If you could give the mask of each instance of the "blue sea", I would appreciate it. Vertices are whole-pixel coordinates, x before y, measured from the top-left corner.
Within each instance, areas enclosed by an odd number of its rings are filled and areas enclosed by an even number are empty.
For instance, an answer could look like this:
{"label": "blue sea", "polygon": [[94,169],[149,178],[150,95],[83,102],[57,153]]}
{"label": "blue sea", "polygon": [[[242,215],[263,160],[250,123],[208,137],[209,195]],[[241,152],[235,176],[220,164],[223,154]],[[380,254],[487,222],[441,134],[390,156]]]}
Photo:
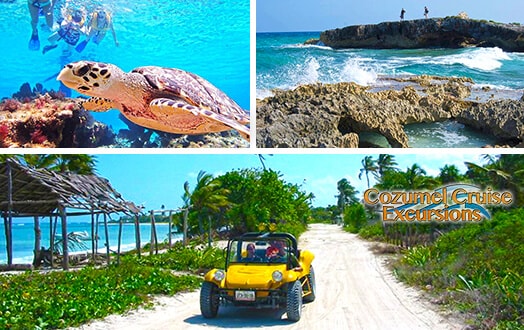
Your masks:
{"label": "blue sea", "polygon": [[[18,264],[26,264],[33,262],[34,239],[35,235],[33,222],[19,219],[13,219],[13,263]],[[122,236],[121,251],[128,251],[136,248],[135,237],[135,225],[127,223],[123,225]],[[68,232],[85,232],[89,238],[97,235],[92,235],[90,222],[68,222],[67,228]],[[49,218],[40,220],[41,236],[41,246],[47,248],[50,246],[50,227]],[[118,237],[119,225],[111,222],[108,226],[109,247],[113,251],[117,251],[118,245]],[[0,222],[0,264],[7,264],[7,258],[4,222]],[[106,241],[105,235],[105,231],[102,218],[99,218],[98,239],[99,252],[106,253],[105,243]],[[164,223],[156,224],[157,238],[159,242],[168,241],[169,224]],[[151,234],[151,225],[146,223],[141,223],[140,228],[141,245],[150,242]],[[172,234],[172,241],[181,240],[181,234]],[[60,221],[58,221],[56,232],[57,236],[61,234],[61,230]],[[85,241],[88,248],[87,252],[91,252],[91,240]],[[84,252],[82,251],[76,250],[76,252]]]}
{"label": "blue sea", "polygon": [[[0,62],[0,70],[2,74],[0,81],[0,98],[9,97],[18,90],[23,83],[28,82],[33,86],[37,83],[42,83],[44,88],[58,90],[59,85],[54,76],[60,71],[64,64],[82,59],[113,63],[127,72],[138,66],[152,65],[178,68],[198,74],[209,81],[227,94],[245,109],[249,110],[250,89],[249,85],[250,59],[250,0],[159,0],[131,1],[117,0],[95,1],[67,1],[73,6],[82,7],[89,11],[101,5],[113,13],[114,28],[120,45],[116,47],[110,31],[98,46],[91,41],[82,53],[74,52],[69,56],[64,56],[62,48],[64,42],[59,42],[59,47],[43,55],[41,51],[46,44],[50,32],[43,27],[45,21],[42,16],[39,23],[40,51],[29,51],[28,44],[31,34],[30,18],[26,0],[20,0],[7,3],[0,3],[2,14],[0,18],[0,40],[4,46]],[[116,130],[127,127],[118,117],[118,110],[112,110],[106,113],[95,113],[95,118],[111,126]],[[65,1],[59,0],[55,7],[55,22],[60,16],[60,8]]]}
{"label": "blue sea", "polygon": [[[389,77],[426,74],[431,75],[468,77],[473,79],[477,88],[488,87],[499,97],[517,99],[522,96],[524,87],[524,54],[505,52],[498,48],[434,49],[387,50],[365,49],[353,49],[335,50],[329,47],[316,45],[303,45],[304,41],[313,38],[319,38],[321,32],[298,32],[294,33],[256,33],[256,98],[264,98],[271,95],[273,89],[292,89],[299,85],[320,82],[324,83],[353,82],[367,86],[388,87],[379,85],[385,82],[380,77]],[[495,142],[493,138],[471,130],[458,123],[450,121],[442,123],[407,125],[406,130],[412,147],[479,147]],[[366,137],[369,141],[387,147],[386,140],[377,135],[370,134]]]}

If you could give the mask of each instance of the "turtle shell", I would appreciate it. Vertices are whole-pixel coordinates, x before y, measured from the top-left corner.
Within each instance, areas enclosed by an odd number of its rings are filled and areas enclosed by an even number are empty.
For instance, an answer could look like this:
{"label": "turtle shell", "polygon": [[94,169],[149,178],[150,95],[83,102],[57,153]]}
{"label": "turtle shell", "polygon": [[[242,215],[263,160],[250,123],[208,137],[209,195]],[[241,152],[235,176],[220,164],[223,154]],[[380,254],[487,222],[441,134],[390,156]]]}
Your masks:
{"label": "turtle shell", "polygon": [[159,92],[159,95],[169,98],[171,95],[175,98],[180,98],[192,105],[212,111],[234,119],[242,123],[243,122],[249,121],[244,110],[234,101],[223,92],[206,80],[195,74],[182,70],[174,68],[166,68],[154,66],[144,66],[132,70],[133,73],[137,73],[143,75],[151,87]]}

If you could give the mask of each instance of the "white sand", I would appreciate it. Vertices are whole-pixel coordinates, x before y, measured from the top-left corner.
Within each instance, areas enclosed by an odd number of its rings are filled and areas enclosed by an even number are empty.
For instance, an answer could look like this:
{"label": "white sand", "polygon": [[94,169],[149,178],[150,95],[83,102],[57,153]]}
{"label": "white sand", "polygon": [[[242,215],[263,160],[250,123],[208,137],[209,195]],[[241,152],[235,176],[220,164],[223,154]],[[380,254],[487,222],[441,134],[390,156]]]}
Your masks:
{"label": "white sand", "polygon": [[317,285],[317,297],[315,301],[304,305],[301,321],[294,323],[288,322],[284,310],[225,307],[220,307],[217,319],[208,320],[201,316],[199,306],[199,292],[182,293],[172,297],[156,297],[154,309],[139,309],[122,316],[114,315],[75,329],[123,329],[127,330],[138,329],[216,329],[233,328],[252,329],[269,328],[273,330],[282,329],[444,329],[461,329],[464,325],[455,319],[437,311],[438,306],[432,305],[415,290],[398,282],[384,265],[383,258],[372,254],[369,250],[370,243],[361,240],[355,235],[345,233],[337,225],[313,224],[308,232],[302,235],[299,247],[313,251],[316,257],[313,263],[315,270]]}

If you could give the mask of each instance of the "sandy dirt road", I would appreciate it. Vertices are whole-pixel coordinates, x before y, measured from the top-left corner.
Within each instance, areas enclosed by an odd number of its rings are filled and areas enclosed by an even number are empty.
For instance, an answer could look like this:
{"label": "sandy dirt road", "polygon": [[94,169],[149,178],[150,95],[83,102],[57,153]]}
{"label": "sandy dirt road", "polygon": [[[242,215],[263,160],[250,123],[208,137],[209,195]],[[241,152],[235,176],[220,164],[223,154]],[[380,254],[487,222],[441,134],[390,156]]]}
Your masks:
{"label": "sandy dirt road", "polygon": [[462,329],[463,325],[451,318],[436,312],[435,306],[431,305],[414,290],[397,282],[384,265],[382,259],[369,251],[370,243],[361,240],[356,236],[342,231],[338,225],[314,224],[300,239],[299,248],[311,250],[315,255],[314,265],[317,284],[317,297],[315,301],[304,305],[301,320],[295,324],[287,321],[285,312],[268,309],[220,307],[217,319],[206,320],[201,316],[199,306],[199,292],[184,293],[171,297],[159,297],[153,310],[140,309],[121,316],[111,316],[103,320],[94,322],[76,329],[90,330],[115,329],[235,329],[348,329]]}

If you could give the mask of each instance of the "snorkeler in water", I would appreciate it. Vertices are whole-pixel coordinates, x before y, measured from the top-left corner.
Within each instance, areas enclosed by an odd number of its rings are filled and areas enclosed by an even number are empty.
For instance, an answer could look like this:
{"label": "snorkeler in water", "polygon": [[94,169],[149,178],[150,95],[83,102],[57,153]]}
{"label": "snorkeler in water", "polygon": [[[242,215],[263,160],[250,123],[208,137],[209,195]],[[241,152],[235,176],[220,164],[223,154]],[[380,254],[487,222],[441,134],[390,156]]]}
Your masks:
{"label": "snorkeler in water", "polygon": [[86,46],[91,39],[93,39],[93,42],[98,45],[104,38],[108,30],[110,30],[112,34],[115,45],[119,47],[119,45],[113,25],[111,13],[106,10],[102,8],[99,8],[90,15],[89,24],[87,32],[87,36],[86,40],[82,41],[78,45],[75,49],[79,52],[83,51]]}
{"label": "snorkeler in water", "polygon": [[61,23],[59,28],[56,32],[49,36],[48,40],[50,43],[50,45],[45,46],[42,53],[44,54],[53,49],[57,47],[57,41],[63,40],[69,47],[69,52],[78,42],[81,36],[84,32],[83,28],[85,21],[85,14],[83,10],[79,9],[73,10],[66,10],[65,13],[64,18]]}
{"label": "snorkeler in water", "polygon": [[28,9],[31,17],[31,21],[32,33],[28,46],[30,50],[39,50],[40,46],[40,42],[38,34],[38,24],[39,16],[42,15],[45,17],[46,23],[49,29],[52,30],[54,22],[53,16],[53,12],[54,0],[28,0]]}

